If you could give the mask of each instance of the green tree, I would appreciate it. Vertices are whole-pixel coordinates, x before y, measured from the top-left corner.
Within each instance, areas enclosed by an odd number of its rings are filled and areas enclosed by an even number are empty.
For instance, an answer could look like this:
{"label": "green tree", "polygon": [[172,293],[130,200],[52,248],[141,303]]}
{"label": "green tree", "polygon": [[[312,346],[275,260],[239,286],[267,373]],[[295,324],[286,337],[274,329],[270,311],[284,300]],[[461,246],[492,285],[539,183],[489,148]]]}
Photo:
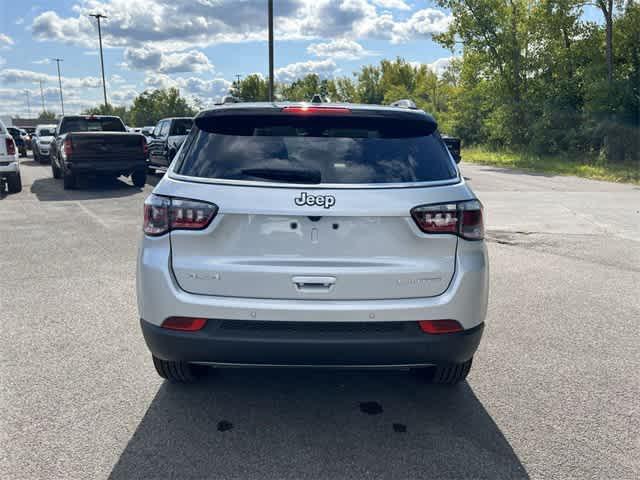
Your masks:
{"label": "green tree", "polygon": [[39,122],[46,123],[52,123],[56,121],[56,117],[55,113],[50,111],[44,110],[38,115],[37,119]]}
{"label": "green tree", "polygon": [[153,125],[162,118],[186,116],[194,116],[197,112],[192,108],[184,97],[180,96],[179,90],[175,88],[169,88],[150,91],[148,90],[143,92],[134,99],[129,114],[129,121],[131,125],[138,126]]}
{"label": "green tree", "polygon": [[268,83],[263,77],[257,74],[252,74],[240,80],[233,82],[230,92],[231,95],[246,102],[268,101]]}

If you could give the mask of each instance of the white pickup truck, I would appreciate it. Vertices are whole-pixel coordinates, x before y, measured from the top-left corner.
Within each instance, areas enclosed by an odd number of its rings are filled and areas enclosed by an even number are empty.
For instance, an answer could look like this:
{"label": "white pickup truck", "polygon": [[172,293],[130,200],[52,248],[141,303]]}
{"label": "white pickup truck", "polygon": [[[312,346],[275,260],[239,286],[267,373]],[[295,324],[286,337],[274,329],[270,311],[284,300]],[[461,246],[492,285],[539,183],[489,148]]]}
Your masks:
{"label": "white pickup truck", "polygon": [[0,121],[0,194],[4,189],[5,182],[9,193],[19,193],[22,189],[22,185],[19,166],[19,162],[17,150],[15,143],[12,137],[8,132],[4,124]]}

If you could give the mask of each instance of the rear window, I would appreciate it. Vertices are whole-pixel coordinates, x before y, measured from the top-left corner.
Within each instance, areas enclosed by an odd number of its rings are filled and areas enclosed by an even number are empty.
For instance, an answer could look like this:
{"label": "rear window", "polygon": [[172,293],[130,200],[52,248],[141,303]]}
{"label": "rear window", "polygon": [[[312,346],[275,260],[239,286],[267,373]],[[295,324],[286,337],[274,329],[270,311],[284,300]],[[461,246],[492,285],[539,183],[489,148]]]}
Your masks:
{"label": "rear window", "polygon": [[194,127],[175,168],[176,173],[200,178],[273,182],[280,183],[373,184],[441,181],[457,178],[457,172],[439,135],[431,132],[433,127],[426,122],[400,120],[389,117],[376,118],[347,116],[343,117],[299,117],[280,115],[276,116],[234,117],[220,117],[209,125],[202,118],[197,122],[202,128]]}
{"label": "rear window", "polygon": [[66,118],[61,126],[61,133],[76,132],[98,132],[102,131],[121,132],[125,132],[126,130],[121,120],[117,117],[95,118],[77,117],[79,118]]}
{"label": "rear window", "polygon": [[177,119],[173,121],[173,125],[171,135],[187,135],[192,127],[193,123],[193,119]]}
{"label": "rear window", "polygon": [[55,129],[51,128],[42,128],[37,131],[37,134],[40,136],[53,136],[55,131]]}

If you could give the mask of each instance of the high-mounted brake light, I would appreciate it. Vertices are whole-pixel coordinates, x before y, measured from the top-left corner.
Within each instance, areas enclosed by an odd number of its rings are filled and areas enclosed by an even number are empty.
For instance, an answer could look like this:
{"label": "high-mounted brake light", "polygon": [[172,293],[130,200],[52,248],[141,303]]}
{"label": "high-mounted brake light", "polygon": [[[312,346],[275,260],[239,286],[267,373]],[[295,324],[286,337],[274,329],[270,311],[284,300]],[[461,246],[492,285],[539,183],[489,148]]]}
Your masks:
{"label": "high-mounted brake light", "polygon": [[480,240],[484,238],[484,229],[482,207],[481,203],[476,200],[442,204],[418,206],[411,210],[411,214],[414,220],[422,232],[432,234],[454,234],[468,240]]}
{"label": "high-mounted brake light", "polygon": [[8,155],[12,156],[16,154],[16,147],[13,139],[7,136],[6,141],[6,147],[7,155]]}
{"label": "high-mounted brake light", "polygon": [[162,235],[173,230],[202,230],[208,226],[217,213],[218,207],[214,204],[205,202],[165,197],[151,194],[146,200],[144,206],[144,223],[143,230],[147,235],[154,236]]}
{"label": "high-mounted brake light", "polygon": [[207,322],[207,319],[202,318],[180,317],[168,317],[162,324],[162,328],[173,330],[184,331],[197,331],[203,329]]}
{"label": "high-mounted brake light", "polygon": [[312,106],[288,106],[282,108],[282,112],[294,114],[299,115],[334,115],[351,114],[351,109],[344,107],[334,107]]}
{"label": "high-mounted brake light", "polygon": [[442,320],[424,320],[418,322],[421,329],[424,333],[433,334],[439,334],[454,333],[459,332],[464,330],[460,323],[455,320],[446,319]]}

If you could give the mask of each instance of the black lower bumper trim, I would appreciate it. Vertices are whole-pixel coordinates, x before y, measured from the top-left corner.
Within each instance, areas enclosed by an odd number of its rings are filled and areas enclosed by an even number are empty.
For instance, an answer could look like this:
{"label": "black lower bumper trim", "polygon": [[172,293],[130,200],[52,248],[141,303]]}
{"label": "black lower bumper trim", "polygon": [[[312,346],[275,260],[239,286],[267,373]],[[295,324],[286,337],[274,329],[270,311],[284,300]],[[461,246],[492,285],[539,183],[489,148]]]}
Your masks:
{"label": "black lower bumper trim", "polygon": [[183,332],[164,329],[141,319],[142,331],[148,347],[156,357],[166,360],[224,364],[346,366],[365,366],[422,365],[465,362],[473,356],[479,344],[485,324],[458,333],[434,335],[425,334],[419,328],[417,322],[377,322],[377,328],[367,328],[367,324],[374,326],[376,322],[357,323],[351,322],[252,322],[221,320],[209,320],[205,328],[196,332]]}

